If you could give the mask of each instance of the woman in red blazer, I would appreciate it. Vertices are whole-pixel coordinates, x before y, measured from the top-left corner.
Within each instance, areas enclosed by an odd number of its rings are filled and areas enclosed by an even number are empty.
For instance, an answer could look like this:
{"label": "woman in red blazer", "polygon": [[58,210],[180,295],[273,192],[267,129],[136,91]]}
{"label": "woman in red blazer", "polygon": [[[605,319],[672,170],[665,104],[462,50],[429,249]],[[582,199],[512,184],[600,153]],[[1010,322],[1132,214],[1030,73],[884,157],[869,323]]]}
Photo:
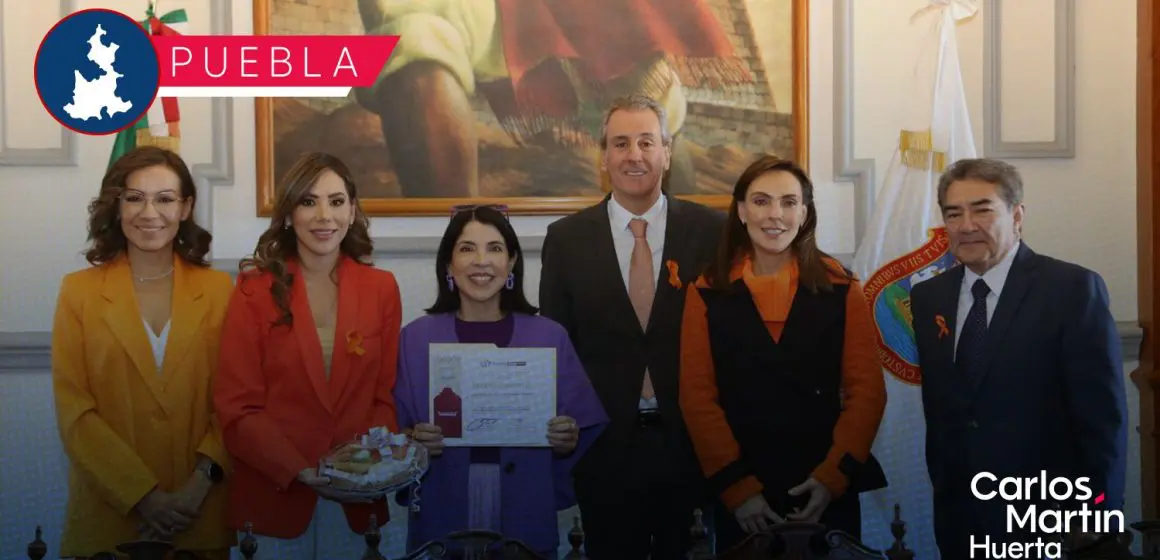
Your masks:
{"label": "woman in red blazer", "polygon": [[227,449],[235,467],[228,523],[237,531],[250,522],[262,557],[285,560],[358,557],[366,547],[362,536],[373,512],[380,527],[388,519],[384,500],[369,504],[341,504],[322,498],[314,488],[328,484],[317,472],[320,459],[331,449],[378,425],[398,431],[392,391],[395,383],[401,315],[400,291],[392,273],[374,267],[368,260],[372,252],[368,220],[360,208],[350,171],[340,160],[325,154],[306,154],[289,171],[281,183],[270,228],[261,236],[252,258],[243,261],[222,330],[219,369],[215,386],[215,403]]}

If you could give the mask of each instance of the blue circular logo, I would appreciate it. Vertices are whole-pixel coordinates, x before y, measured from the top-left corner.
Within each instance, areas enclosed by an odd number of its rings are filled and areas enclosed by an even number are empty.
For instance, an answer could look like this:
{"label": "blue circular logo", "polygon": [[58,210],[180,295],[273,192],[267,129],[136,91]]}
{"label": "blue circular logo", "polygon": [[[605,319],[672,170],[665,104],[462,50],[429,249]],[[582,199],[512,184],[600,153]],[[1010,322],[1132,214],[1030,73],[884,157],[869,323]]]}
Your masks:
{"label": "blue circular logo", "polygon": [[121,13],[104,9],[88,9],[73,13],[57,23],[45,36],[37,52],[35,63],[35,84],[42,103],[48,112],[62,125],[78,133],[88,135],[108,135],[126,129],[144,116],[157,95],[160,73],[159,60],[150,37],[141,24]]}

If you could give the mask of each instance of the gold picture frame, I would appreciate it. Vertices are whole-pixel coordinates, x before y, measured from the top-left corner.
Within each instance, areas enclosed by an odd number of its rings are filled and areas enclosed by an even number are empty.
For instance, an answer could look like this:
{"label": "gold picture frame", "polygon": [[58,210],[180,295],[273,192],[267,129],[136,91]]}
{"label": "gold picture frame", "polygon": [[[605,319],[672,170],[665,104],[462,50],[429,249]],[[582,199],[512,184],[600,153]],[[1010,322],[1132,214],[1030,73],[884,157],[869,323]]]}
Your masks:
{"label": "gold picture frame", "polygon": [[[272,215],[278,181],[288,164],[301,151],[325,150],[346,161],[356,176],[364,210],[370,217],[446,215],[454,204],[505,204],[512,215],[567,214],[596,203],[607,189],[607,175],[598,170],[599,149],[595,147],[590,114],[586,148],[555,146],[556,151],[503,138],[472,122],[479,135],[479,193],[468,196],[416,196],[403,193],[397,176],[390,182],[392,170],[382,163],[388,154],[380,116],[363,107],[353,92],[350,100],[256,98],[256,189],[258,217]],[[744,17],[722,24],[722,11],[737,4],[728,0],[667,0],[675,4],[713,12],[739,60],[746,65],[751,81],[743,84],[740,103],[714,105],[714,100],[692,99],[693,94],[713,96],[712,88],[685,94],[683,126],[675,140],[688,166],[684,191],[672,190],[676,196],[717,208],[727,208],[733,181],[757,153],[777,153],[809,168],[808,0],[747,0]],[[347,34],[364,32],[359,10],[364,1],[343,11],[334,9],[328,0],[254,0],[254,34]],[[544,3],[544,0],[459,0],[502,4],[514,2]],[[788,82],[768,69],[788,67],[791,78]],[[703,138],[723,134],[721,143],[698,139],[697,129]],[[775,91],[788,92],[789,104],[772,96]],[[502,183],[504,174],[526,178]],[[408,35],[403,33],[399,48],[404,48]],[[495,145],[485,144],[484,136],[495,139]],[[538,164],[536,171],[520,174]],[[547,192],[559,184],[560,192]],[[628,3],[636,0],[603,0]],[[761,99],[764,91],[772,102]],[[688,92],[683,81],[677,87]],[[492,129],[505,130],[492,122]]]}

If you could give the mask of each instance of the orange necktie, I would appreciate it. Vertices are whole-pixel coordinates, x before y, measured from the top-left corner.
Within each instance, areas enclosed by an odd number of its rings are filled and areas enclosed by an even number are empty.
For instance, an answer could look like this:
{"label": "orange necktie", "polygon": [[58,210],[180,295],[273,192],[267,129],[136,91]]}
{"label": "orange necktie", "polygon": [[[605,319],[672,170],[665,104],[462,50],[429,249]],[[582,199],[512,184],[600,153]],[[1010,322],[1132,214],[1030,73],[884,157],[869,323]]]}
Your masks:
{"label": "orange necktie", "polygon": [[[647,329],[648,323],[655,292],[655,272],[653,267],[651,250],[646,237],[648,222],[639,218],[635,218],[630,221],[629,226],[635,239],[630,261],[629,278],[629,296],[643,331]],[[646,367],[644,382],[642,389],[642,397],[646,399],[653,399],[654,391],[649,374]]]}

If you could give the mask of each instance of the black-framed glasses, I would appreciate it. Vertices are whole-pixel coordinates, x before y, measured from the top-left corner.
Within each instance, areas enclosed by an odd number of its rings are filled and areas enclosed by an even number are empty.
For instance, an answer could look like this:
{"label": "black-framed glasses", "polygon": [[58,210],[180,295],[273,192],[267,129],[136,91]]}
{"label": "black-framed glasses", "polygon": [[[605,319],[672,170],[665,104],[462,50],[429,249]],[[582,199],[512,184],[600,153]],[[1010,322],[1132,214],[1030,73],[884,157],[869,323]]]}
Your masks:
{"label": "black-framed glasses", "polygon": [[488,208],[499,212],[503,215],[505,219],[510,221],[508,213],[508,206],[504,204],[462,204],[453,206],[452,207],[450,212],[451,218],[462,212],[473,211],[482,208]]}

